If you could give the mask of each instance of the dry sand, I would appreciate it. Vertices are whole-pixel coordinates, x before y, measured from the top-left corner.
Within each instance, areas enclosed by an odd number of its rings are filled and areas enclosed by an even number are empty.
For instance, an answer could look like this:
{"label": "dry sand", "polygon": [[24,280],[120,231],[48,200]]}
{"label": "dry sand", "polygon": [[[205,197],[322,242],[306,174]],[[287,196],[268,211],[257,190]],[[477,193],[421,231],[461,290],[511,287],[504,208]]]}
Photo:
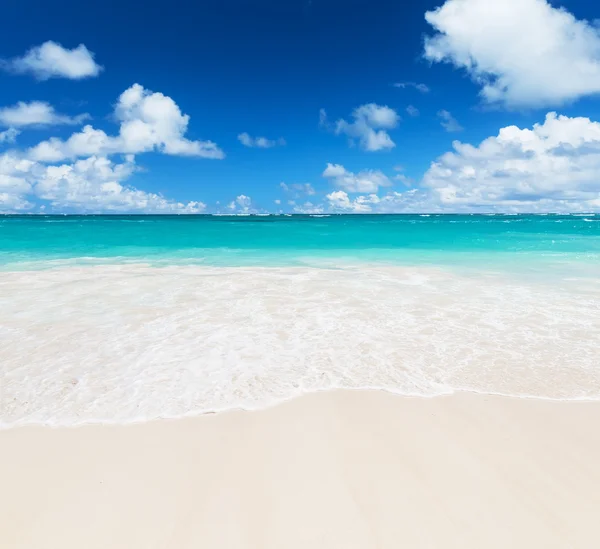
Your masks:
{"label": "dry sand", "polygon": [[126,426],[87,426],[68,428],[23,427],[0,432],[0,548],[5,549],[139,549],[242,549],[458,548],[462,549],[523,548],[597,549],[600,545],[600,403],[552,402],[463,394],[432,399],[406,398],[378,392],[339,392],[309,395],[264,411],[240,412]]}

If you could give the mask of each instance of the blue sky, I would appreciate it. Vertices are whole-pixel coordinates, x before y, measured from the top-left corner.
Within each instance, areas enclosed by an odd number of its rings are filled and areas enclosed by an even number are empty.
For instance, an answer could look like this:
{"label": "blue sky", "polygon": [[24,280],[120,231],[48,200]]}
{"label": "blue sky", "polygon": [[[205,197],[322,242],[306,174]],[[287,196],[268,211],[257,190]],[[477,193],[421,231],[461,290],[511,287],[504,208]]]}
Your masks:
{"label": "blue sky", "polygon": [[[590,1],[507,0],[498,4],[477,0],[406,2],[379,0],[238,0],[188,2],[100,3],[25,1],[4,6],[0,46],[0,212],[221,212],[558,211],[600,211],[600,33],[594,21],[600,18],[600,8]],[[101,146],[68,143],[87,126],[103,133]],[[534,124],[540,124],[531,143],[530,134]],[[122,93],[131,90],[127,105]]]}

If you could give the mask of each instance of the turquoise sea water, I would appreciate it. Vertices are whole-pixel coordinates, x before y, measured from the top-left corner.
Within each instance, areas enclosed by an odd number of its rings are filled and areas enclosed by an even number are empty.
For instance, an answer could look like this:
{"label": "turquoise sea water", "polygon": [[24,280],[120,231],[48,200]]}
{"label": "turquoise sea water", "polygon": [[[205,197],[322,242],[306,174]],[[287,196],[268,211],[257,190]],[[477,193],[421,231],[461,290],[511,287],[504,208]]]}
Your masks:
{"label": "turquoise sea water", "polygon": [[462,391],[553,399],[600,399],[600,215],[532,215],[185,216],[0,216],[0,428],[28,423],[66,425],[89,422],[122,423],[240,408],[260,408],[312,391],[336,389],[381,389],[404,395],[431,397]]}
{"label": "turquoise sea water", "polygon": [[141,261],[159,264],[186,263],[225,266],[303,265],[321,261],[327,264],[350,261],[386,262],[396,264],[469,264],[488,263],[506,267],[541,262],[560,264],[575,261],[593,264],[600,261],[600,215],[429,215],[248,216],[0,216],[0,268],[48,266],[47,261],[70,260],[105,262]]}

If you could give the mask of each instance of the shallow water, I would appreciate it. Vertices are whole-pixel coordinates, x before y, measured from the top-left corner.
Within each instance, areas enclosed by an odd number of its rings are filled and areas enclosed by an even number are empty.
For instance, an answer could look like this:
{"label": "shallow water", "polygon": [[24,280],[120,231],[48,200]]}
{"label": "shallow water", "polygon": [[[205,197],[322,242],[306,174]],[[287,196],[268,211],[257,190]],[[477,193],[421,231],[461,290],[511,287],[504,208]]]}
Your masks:
{"label": "shallow water", "polygon": [[226,266],[306,265],[325,260],[373,261],[397,264],[473,264],[480,267],[484,261],[500,265],[514,256],[525,262],[564,260],[568,261],[600,259],[600,215],[585,216],[469,215],[352,215],[322,217],[306,216],[0,216],[0,266],[30,263],[33,268],[40,262],[67,260],[105,262],[145,261],[160,264],[185,263]]}
{"label": "shallow water", "polygon": [[26,423],[69,425],[86,422],[127,422],[237,408],[260,408],[309,391],[337,388],[379,388],[407,395],[435,396],[461,390],[555,399],[600,399],[600,227],[595,216],[408,216],[350,216],[323,218],[107,217],[0,217],[0,376],[0,419],[3,427]]}

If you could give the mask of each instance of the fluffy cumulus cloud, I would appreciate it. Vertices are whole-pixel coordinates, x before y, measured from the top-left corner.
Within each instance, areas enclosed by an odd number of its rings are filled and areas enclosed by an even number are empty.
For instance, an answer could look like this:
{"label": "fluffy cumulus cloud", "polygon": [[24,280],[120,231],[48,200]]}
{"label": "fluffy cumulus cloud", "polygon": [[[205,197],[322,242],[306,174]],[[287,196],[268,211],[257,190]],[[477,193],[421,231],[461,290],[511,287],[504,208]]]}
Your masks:
{"label": "fluffy cumulus cloud", "polygon": [[432,163],[423,180],[423,185],[431,190],[442,205],[450,209],[474,208],[513,211],[536,211],[540,210],[565,211],[596,210],[600,208],[600,123],[582,117],[572,118],[549,113],[543,124],[535,124],[532,129],[523,129],[513,126],[502,128],[497,136],[489,137],[478,146],[454,142],[454,152],[447,153]]}
{"label": "fluffy cumulus cloud", "polygon": [[394,109],[372,103],[357,107],[352,113],[352,121],[341,119],[331,126],[328,121],[326,112],[322,109],[320,113],[320,126],[329,127],[338,135],[346,135],[353,145],[356,140],[362,149],[370,151],[388,150],[396,146],[388,132],[398,126],[400,118]]}
{"label": "fluffy cumulus cloud", "polygon": [[600,211],[600,123],[583,117],[571,118],[549,112],[544,122],[527,129],[510,126],[501,129],[497,135],[489,137],[476,146],[455,141],[451,152],[446,153],[433,162],[418,187],[400,192],[392,191],[380,197],[375,191],[352,197],[344,190],[333,191],[326,198],[331,211],[360,213],[375,212],[532,212],[587,212]]}
{"label": "fluffy cumulus cloud", "polygon": [[50,201],[52,205],[61,208],[66,206],[81,207],[89,209],[99,208],[103,205],[108,205],[108,210],[113,205],[110,197],[115,197],[114,204],[119,203],[118,195],[123,188],[119,182],[129,177],[135,170],[134,157],[127,157],[123,163],[115,163],[104,157],[97,157],[93,156],[86,159],[77,161],[72,164],[65,164],[45,167],[38,171],[34,187],[35,193],[41,199]]}
{"label": "fluffy cumulus cloud", "polygon": [[14,128],[10,128],[8,129],[0,132],[0,144],[5,143],[13,143],[16,141],[16,137],[19,135],[20,131]]}
{"label": "fluffy cumulus cloud", "polygon": [[364,170],[357,173],[350,172],[342,165],[328,163],[322,175],[329,180],[336,187],[348,193],[376,193],[382,187],[387,187],[392,186],[392,182],[383,172],[376,170]]}
{"label": "fluffy cumulus cloud", "polygon": [[408,213],[441,212],[445,211],[435,200],[430,193],[424,192],[417,189],[413,189],[403,192],[392,191],[382,196],[375,194],[363,195],[351,197],[343,191],[336,191],[327,195],[328,210],[337,213]]}
{"label": "fluffy cumulus cloud", "polygon": [[377,195],[360,196],[353,201],[345,191],[338,190],[331,193],[326,196],[328,202],[331,209],[335,211],[358,213],[367,213],[373,211],[370,204],[374,199],[378,199]]}
{"label": "fluffy cumulus cloud", "polygon": [[30,171],[33,163],[22,159],[13,151],[9,151],[0,155],[0,212],[4,213],[12,211],[17,211],[29,209],[34,205],[25,198],[32,192],[32,186],[30,182]]}
{"label": "fluffy cumulus cloud", "polygon": [[412,105],[408,105],[406,108],[407,115],[408,113],[410,117],[415,117],[419,116],[420,112],[419,109]]}
{"label": "fluffy cumulus cloud", "polygon": [[[205,204],[195,201],[184,203],[138,189],[126,182],[137,170],[134,154],[155,151],[165,154],[214,158],[221,158],[225,155],[213,142],[191,141],[185,137],[189,119],[171,98],[159,93],[153,93],[136,84],[122,93],[115,107],[114,117],[120,124],[118,135],[112,135],[88,125],[65,140],[50,138],[27,150],[10,149],[0,155],[0,212],[32,209],[36,206],[49,206],[50,211],[175,213],[199,213],[205,210]],[[1,123],[11,124],[11,128],[0,133],[0,141],[13,142],[19,131],[14,126],[23,126],[77,123],[75,119],[56,113],[48,103],[20,103],[1,112]]]}
{"label": "fluffy cumulus cloud", "polygon": [[188,156],[195,156],[220,159],[224,157],[224,153],[215,143],[208,141],[191,141],[184,137],[189,121],[189,116],[182,114],[180,109],[173,99],[160,93],[147,90],[138,84],[134,84],[120,96],[115,111],[116,118],[121,121],[120,134],[117,142],[125,152],[137,153],[156,149],[166,154]]}
{"label": "fluffy cumulus cloud", "polygon": [[58,113],[54,109],[49,103],[40,101],[33,101],[31,102],[19,102],[12,106],[0,108],[0,125],[18,128],[28,126],[71,125],[77,125],[90,118],[89,114],[81,114],[73,117]]}
{"label": "fluffy cumulus cloud", "polygon": [[93,156],[70,163],[55,165],[46,165],[23,158],[15,150],[0,155],[0,211],[10,211],[27,210],[34,206],[33,200],[48,202],[53,211],[106,212],[180,213],[199,213],[205,210],[205,205],[200,202],[182,203],[166,199],[160,195],[143,191],[124,183],[136,170],[135,161],[133,155],[127,155],[122,163],[117,163],[105,157]]}
{"label": "fluffy cumulus cloud", "polygon": [[244,214],[257,213],[252,203],[252,199],[246,195],[242,194],[239,195],[232,201],[227,205],[227,209],[230,213],[235,214]]}
{"label": "fluffy cumulus cloud", "polygon": [[190,117],[183,114],[173,99],[160,93],[147,90],[137,83],[121,94],[115,108],[115,117],[120,123],[119,135],[110,136],[103,131],[87,125],[79,132],[72,135],[64,141],[54,137],[30,149],[29,155],[32,160],[43,162],[58,162],[62,160],[94,155],[101,156],[119,153],[132,154],[155,151],[170,155],[189,156],[217,159],[225,158],[224,152],[212,141],[192,141],[185,137]]}
{"label": "fluffy cumulus cloud", "polygon": [[46,80],[52,78],[64,78],[76,80],[97,76],[103,68],[94,61],[94,54],[82,44],[72,49],[65,48],[61,45],[52,41],[47,41],[39,46],[33,47],[21,57],[0,61],[0,68],[13,72],[21,74],[29,73],[39,80]]}
{"label": "fluffy cumulus cloud", "polygon": [[286,144],[286,141],[282,138],[275,140],[271,140],[264,137],[253,137],[245,132],[238,135],[238,140],[245,146],[251,148],[271,148],[277,146],[282,146]]}
{"label": "fluffy cumulus cloud", "polygon": [[0,191],[0,214],[4,214],[17,212],[26,211],[32,208],[33,204],[13,194]]}
{"label": "fluffy cumulus cloud", "polygon": [[424,56],[432,62],[448,62],[467,71],[474,81],[480,85],[482,98],[489,103],[517,107],[558,105],[588,95],[600,93],[600,29],[586,21],[577,19],[565,9],[554,7],[545,0],[505,0],[493,2],[488,0],[447,0],[442,6],[425,14],[426,21],[437,31],[425,40]]}
{"label": "fluffy cumulus cloud", "polygon": [[445,110],[439,110],[437,115],[443,128],[448,132],[459,132],[463,130],[463,128],[456,119],[449,111]]}
{"label": "fluffy cumulus cloud", "polygon": [[19,197],[31,191],[30,176],[32,169],[33,163],[20,157],[15,151],[9,151],[0,155],[0,192],[9,193]]}
{"label": "fluffy cumulus cloud", "polygon": [[80,211],[167,213],[201,213],[205,208],[205,204],[198,202],[181,203],[169,200],[155,193],[150,193],[122,184],[135,170],[134,157],[128,154],[123,163],[116,163],[104,157],[91,157],[69,164],[47,167],[38,175],[34,189],[36,195],[43,200],[49,201],[55,210],[74,208]]}

